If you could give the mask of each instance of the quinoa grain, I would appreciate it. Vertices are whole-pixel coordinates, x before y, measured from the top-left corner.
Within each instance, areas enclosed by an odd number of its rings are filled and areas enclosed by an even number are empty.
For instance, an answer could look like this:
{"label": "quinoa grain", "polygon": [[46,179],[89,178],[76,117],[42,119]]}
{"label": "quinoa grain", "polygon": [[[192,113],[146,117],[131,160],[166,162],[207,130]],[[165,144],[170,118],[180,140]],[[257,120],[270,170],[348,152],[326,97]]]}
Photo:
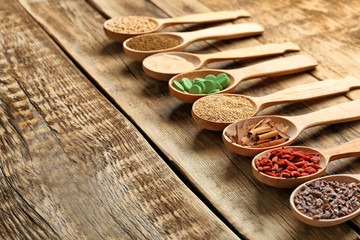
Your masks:
{"label": "quinoa grain", "polygon": [[114,18],[108,21],[106,25],[106,28],[114,32],[129,34],[143,33],[148,32],[155,29],[158,25],[155,21],[150,18],[146,17],[138,16],[131,16],[127,17],[120,17]]}
{"label": "quinoa grain", "polygon": [[255,110],[253,105],[247,98],[240,96],[229,96],[218,94],[214,94],[202,98],[198,100],[194,103],[193,108],[194,113],[200,117],[209,121],[218,122],[234,122],[239,120],[246,119],[252,115]]}

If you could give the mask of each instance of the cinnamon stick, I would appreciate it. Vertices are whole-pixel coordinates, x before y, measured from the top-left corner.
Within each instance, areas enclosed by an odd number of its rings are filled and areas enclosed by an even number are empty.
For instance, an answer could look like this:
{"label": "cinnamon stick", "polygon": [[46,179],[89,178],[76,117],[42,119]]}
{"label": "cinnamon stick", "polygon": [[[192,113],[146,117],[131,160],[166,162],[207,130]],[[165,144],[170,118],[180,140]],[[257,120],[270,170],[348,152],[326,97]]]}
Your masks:
{"label": "cinnamon stick", "polygon": [[245,146],[259,147],[265,147],[274,146],[282,143],[288,141],[289,137],[286,133],[288,130],[289,126],[284,126],[284,124],[272,121],[270,118],[265,118],[256,123],[252,124],[248,127],[246,120],[242,126],[242,131],[238,125],[235,125],[235,136],[229,137],[232,142]]}
{"label": "cinnamon stick", "polygon": [[279,139],[268,142],[257,145],[251,146],[255,148],[260,148],[273,146],[286,142],[287,140],[283,138]]}
{"label": "cinnamon stick", "polygon": [[275,137],[279,135],[279,131],[277,130],[273,130],[262,134],[257,135],[257,137],[258,141],[271,138]]}

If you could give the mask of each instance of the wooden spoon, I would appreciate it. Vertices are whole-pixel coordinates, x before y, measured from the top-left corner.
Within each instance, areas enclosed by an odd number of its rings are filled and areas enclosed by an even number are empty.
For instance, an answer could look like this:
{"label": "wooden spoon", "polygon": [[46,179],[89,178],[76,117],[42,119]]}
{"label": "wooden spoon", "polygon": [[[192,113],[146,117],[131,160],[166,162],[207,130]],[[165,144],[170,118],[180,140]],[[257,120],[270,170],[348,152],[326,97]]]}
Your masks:
{"label": "wooden spoon", "polygon": [[[252,117],[246,120],[242,120],[229,125],[224,130],[222,135],[223,141],[230,150],[240,155],[253,156],[263,151],[292,144],[298,136],[304,129],[316,126],[346,122],[360,119],[360,100],[355,100],[327,108],[303,115],[295,116],[266,116]],[[275,122],[289,126],[287,133],[290,137],[286,142],[273,146],[259,148],[248,146],[244,146],[234,143],[226,136],[226,132],[235,135],[236,125],[240,131],[239,135],[245,135],[244,131],[242,127],[245,122],[250,125],[258,122],[264,118],[268,118]]]}
{"label": "wooden spoon", "polygon": [[[233,94],[222,94],[228,96],[233,96],[237,97],[240,96],[247,99],[250,103],[251,102],[254,108],[253,112],[250,117],[254,116],[260,111],[267,107],[279,104],[294,102],[313,99],[320,97],[328,96],[347,92],[351,89],[355,87],[360,87],[360,80],[352,77],[348,77],[341,80],[333,80],[335,79],[320,81],[317,82],[293,87],[264,96],[260,97],[252,97],[243,95]],[[192,116],[196,123],[200,126],[206,129],[216,131],[221,131],[227,126],[234,122],[217,122],[208,120],[203,118],[196,114],[195,110],[198,102],[203,99],[198,99],[200,100],[195,101],[192,108]],[[211,97],[211,95],[204,97],[205,98]]]}
{"label": "wooden spoon", "polygon": [[[360,208],[348,215],[339,218],[333,219],[322,219],[316,220],[301,213],[296,207],[294,201],[296,195],[300,192],[302,187],[308,183],[319,180],[332,181],[336,181],[344,183],[349,183],[353,182],[360,183],[360,174],[338,174],[336,175],[332,175],[319,178],[311,180],[302,184],[295,189],[292,193],[290,197],[290,206],[292,211],[296,218],[305,223],[312,226],[321,227],[328,227],[337,225],[347,221],[357,216],[360,212]],[[356,156],[359,155],[357,151]]]}
{"label": "wooden spoon", "polygon": [[287,147],[292,149],[295,151],[301,151],[305,153],[320,153],[320,162],[317,164],[322,167],[316,173],[305,176],[293,178],[274,177],[265,174],[259,171],[258,170],[255,164],[255,159],[260,159],[264,156],[269,152],[275,150],[272,149],[262,152],[255,156],[252,161],[252,171],[256,179],[263,183],[274,187],[281,188],[293,188],[303,183],[313,179],[318,178],[324,175],[329,162],[343,158],[358,156],[360,156],[360,139],[356,139],[351,141],[335,147],[327,149],[316,149],[308,147],[299,146],[295,146]]}
{"label": "wooden spoon", "polygon": [[158,53],[174,51],[183,51],[187,46],[193,42],[201,40],[210,39],[219,39],[217,40],[225,39],[238,38],[250,36],[257,35],[262,33],[264,29],[260,25],[253,23],[234,24],[224,26],[208,28],[200,30],[187,32],[173,32],[155,33],[144,35],[144,36],[154,36],[171,37],[176,39],[180,42],[177,46],[161,50],[145,51],[136,50],[129,47],[128,44],[134,38],[130,38],[123,42],[123,46],[125,54],[137,61],[141,61],[145,58],[153,54]]}
{"label": "wooden spoon", "polygon": [[[199,54],[180,52],[158,53],[145,58],[142,65],[144,72],[149,76],[155,79],[168,81],[168,80],[175,75],[185,72],[196,70],[211,62],[235,59],[245,59],[268,56],[281,54],[290,51],[299,51],[300,49],[298,45],[290,42],[278,44],[268,44],[245,48],[231,50],[207,54]],[[164,62],[160,62],[160,58],[164,58]],[[187,63],[182,65],[178,63],[182,62]],[[170,67],[173,65],[177,67]],[[172,61],[171,59],[176,59]]]}
{"label": "wooden spoon", "polygon": [[[171,18],[163,18],[143,17],[141,18],[146,18],[153,22],[157,26],[149,31],[130,34],[131,33],[124,33],[115,31],[108,25],[112,25],[115,20],[116,22],[118,18],[113,18],[106,21],[103,26],[106,36],[116,41],[122,42],[131,37],[143,34],[156,32],[159,31],[165,27],[172,25],[179,24],[202,23],[208,23],[213,22],[233,20],[242,17],[250,17],[249,13],[243,10],[238,10],[234,11],[223,11],[207,13],[188,15],[179,17]],[[121,18],[126,18],[131,19],[129,15],[129,17],[118,17]]]}
{"label": "wooden spoon", "polygon": [[242,81],[254,78],[261,77],[265,77],[278,76],[297,73],[315,68],[317,64],[316,60],[309,56],[303,55],[296,55],[294,56],[280,58],[273,60],[264,61],[260,63],[237,69],[225,70],[210,69],[193,71],[181,74],[175,76],[169,80],[169,89],[171,94],[176,98],[184,102],[191,103],[202,97],[207,96],[207,94],[193,94],[182,92],[173,87],[172,84],[175,81],[179,81],[183,78],[188,78],[192,80],[198,77],[203,78],[210,74],[217,75],[220,73],[226,73],[229,77],[231,81],[229,85],[226,88],[216,94],[232,92],[237,86]]}

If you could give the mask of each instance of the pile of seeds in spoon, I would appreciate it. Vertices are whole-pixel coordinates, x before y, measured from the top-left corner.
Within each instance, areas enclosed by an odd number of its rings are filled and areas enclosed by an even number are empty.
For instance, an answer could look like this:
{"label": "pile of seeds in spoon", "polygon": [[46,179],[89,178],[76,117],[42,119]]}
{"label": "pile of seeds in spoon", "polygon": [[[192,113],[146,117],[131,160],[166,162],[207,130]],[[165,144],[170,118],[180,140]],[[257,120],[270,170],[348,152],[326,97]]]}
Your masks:
{"label": "pile of seeds in spoon", "polygon": [[214,94],[201,98],[195,102],[192,109],[195,114],[199,117],[206,120],[214,122],[223,123],[229,123],[248,118],[254,111],[254,107],[252,103],[246,98],[242,96],[238,95],[234,95]]}
{"label": "pile of seeds in spoon", "polygon": [[317,180],[317,181],[308,183],[302,187],[300,192],[295,196],[294,201],[296,207],[299,212],[314,219],[333,219],[342,217],[352,213],[360,207],[360,183],[350,182],[352,183],[343,183],[336,181]]}
{"label": "pile of seeds in spoon", "polygon": [[127,17],[119,17],[111,19],[106,22],[106,28],[114,32],[129,34],[143,33],[151,31],[155,29],[158,25],[155,21],[150,18],[146,17],[138,16],[129,16]]}

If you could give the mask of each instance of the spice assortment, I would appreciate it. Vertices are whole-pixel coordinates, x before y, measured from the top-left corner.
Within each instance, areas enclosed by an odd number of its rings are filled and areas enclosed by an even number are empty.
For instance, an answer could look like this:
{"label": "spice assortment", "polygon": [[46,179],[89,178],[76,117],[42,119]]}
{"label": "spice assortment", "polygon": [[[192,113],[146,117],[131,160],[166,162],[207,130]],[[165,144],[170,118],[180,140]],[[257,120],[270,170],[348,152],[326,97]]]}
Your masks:
{"label": "spice assortment", "polygon": [[228,132],[225,132],[226,136],[234,143],[244,146],[248,146],[256,148],[275,146],[282,143],[286,142],[290,137],[286,134],[289,127],[284,125],[284,124],[272,121],[270,118],[265,118],[258,122],[247,127],[247,121],[245,121],[242,127],[242,132],[238,125],[235,126],[236,130],[235,136]]}
{"label": "spice assortment", "polygon": [[183,78],[179,81],[181,82],[175,81],[171,85],[178,90],[186,93],[197,94],[210,94],[219,92],[225,88],[229,85],[231,81],[229,77],[228,77],[226,73],[221,73],[216,76],[212,75],[213,74],[208,75],[204,78],[196,78],[192,81],[187,78]]}
{"label": "spice assortment", "polygon": [[306,176],[316,173],[322,167],[318,165],[320,158],[319,153],[306,153],[299,151],[295,151],[290,148],[282,148],[280,149],[276,149],[268,153],[260,159],[255,159],[255,165],[259,171],[270,176],[276,177],[291,178],[297,177]]}
{"label": "spice assortment", "polygon": [[173,36],[169,35],[141,35],[132,38],[128,41],[126,46],[134,50],[141,51],[149,51],[162,50],[172,48],[179,45],[181,43],[179,39]]}
{"label": "spice assortment", "polygon": [[299,193],[295,196],[294,201],[297,210],[303,214],[314,219],[334,219],[343,217],[356,211],[360,206],[360,183],[353,182],[345,183],[334,181],[317,180],[313,182],[308,183],[302,187]]}
{"label": "spice assortment", "polygon": [[150,18],[141,16],[129,16],[127,17],[119,17],[111,19],[110,20],[106,22],[106,28],[114,32],[129,34],[145,33],[154,30],[158,26],[157,22],[156,22]]}
{"label": "spice assortment", "polygon": [[[174,81],[169,85],[182,92],[193,94],[210,94],[196,101],[192,109],[194,114],[205,120],[217,123],[230,123],[249,118],[255,113],[256,107],[251,100],[243,96],[216,94],[229,86],[231,81],[227,73],[221,73],[216,76],[211,74],[203,78],[197,77],[193,79],[183,78],[179,81]],[[314,219],[337,219],[352,213],[360,207],[360,183],[344,183],[319,180],[304,185],[301,190],[295,197],[294,202],[299,212]],[[291,148],[281,148],[270,151],[260,158],[254,160],[256,169],[260,172],[272,177],[281,178],[295,178],[308,176],[316,173],[323,168],[319,165],[320,153],[305,153],[301,151],[296,151]],[[261,148],[272,147],[287,142],[290,138],[287,133],[290,126],[272,120],[268,118],[264,118],[258,122],[248,125],[246,120],[242,126],[235,125],[235,134],[223,132],[232,143],[252,148]],[[164,34],[160,35],[152,34],[136,36],[128,40],[124,46],[133,50],[146,52],[173,48],[185,42],[179,37]],[[107,28],[114,32],[129,34],[143,33],[151,31],[158,27],[158,23],[150,18],[134,16],[115,18],[107,22]],[[194,64],[185,58],[170,54],[160,54],[149,60],[153,70],[165,73],[186,72],[194,69]]]}

